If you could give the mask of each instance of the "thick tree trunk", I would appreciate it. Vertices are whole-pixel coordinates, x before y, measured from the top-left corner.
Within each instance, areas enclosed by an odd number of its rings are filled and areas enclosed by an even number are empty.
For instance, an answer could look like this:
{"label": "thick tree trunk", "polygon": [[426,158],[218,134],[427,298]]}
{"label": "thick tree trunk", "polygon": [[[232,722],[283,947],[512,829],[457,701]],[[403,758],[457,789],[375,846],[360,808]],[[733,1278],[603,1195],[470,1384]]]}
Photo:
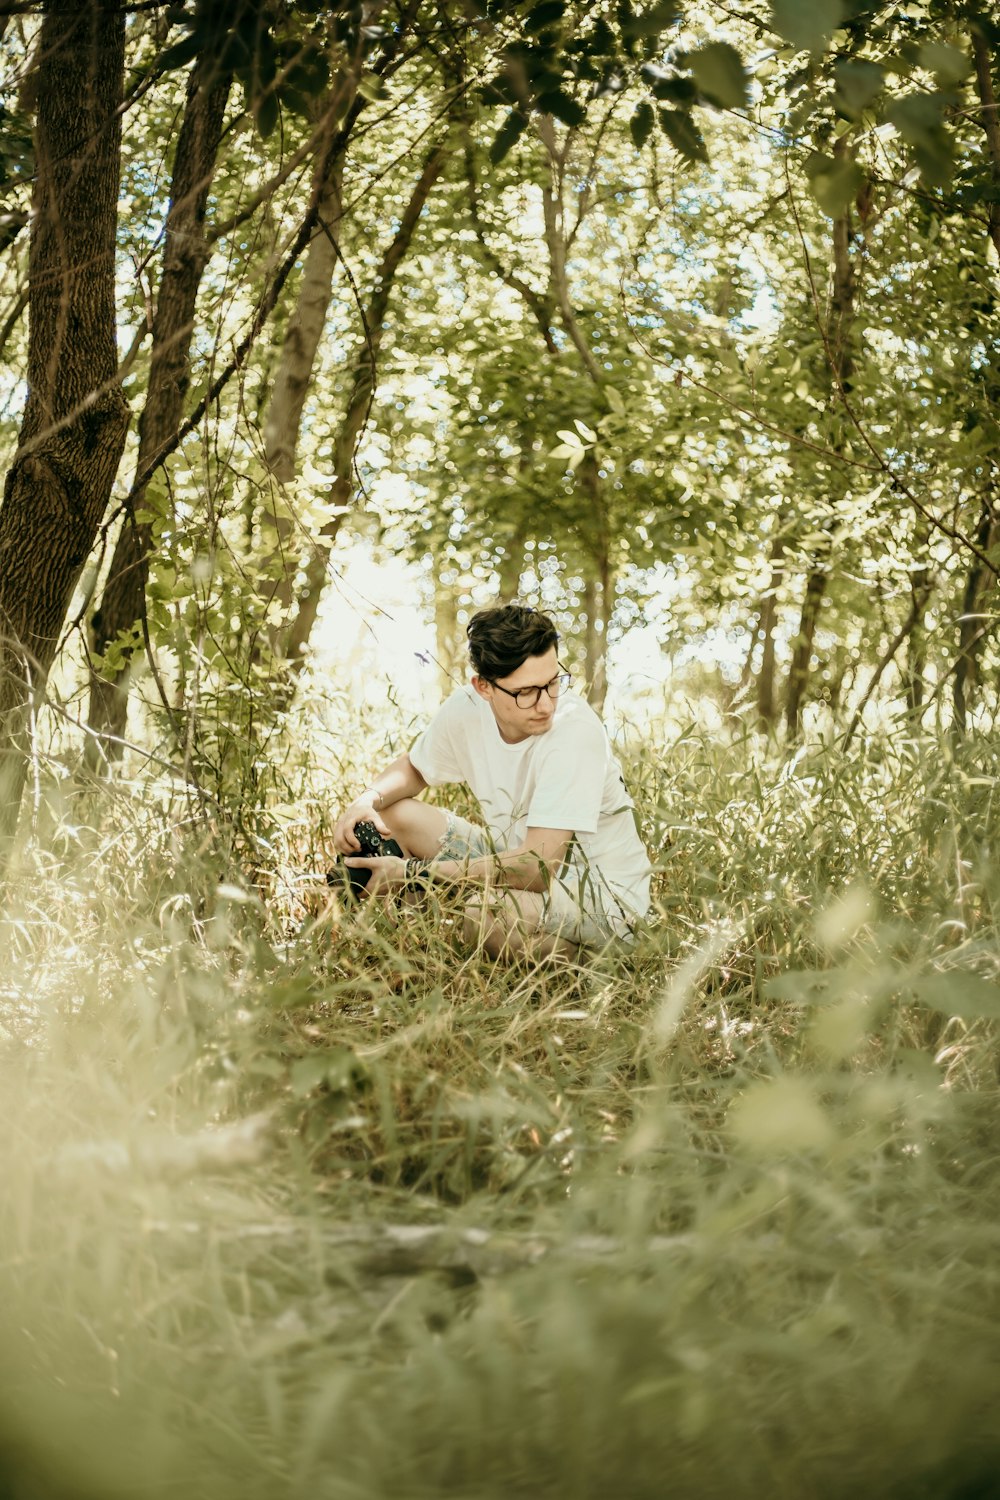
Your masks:
{"label": "thick tree trunk", "polygon": [[119,183],[125,16],[121,0],[95,0],[70,6],[52,2],[45,5],[39,41],[38,100],[35,137],[37,168],[29,258],[29,309],[28,396],[17,452],[6,480],[0,526],[0,858],[6,858],[15,829],[26,774],[32,697],[45,686],[74,588],[103,518],[122,454],[129,412],[117,375],[114,257]]}
{"label": "thick tree trunk", "polygon": [[289,671],[275,693],[279,708],[286,708],[292,699],[328,576],[328,558],[353,495],[355,453],[369,411],[375,387],[377,358],[383,335],[388,304],[397,271],[410,246],[423,207],[444,165],[446,154],[444,146],[435,146],[430,152],[404,212],[398,230],[384,256],[375,279],[374,290],[365,313],[365,332],[354,357],[348,401],[334,446],[335,479],[329,495],[330,518],[321,529],[319,541],[307,564],[305,581],[280,645]]}
{"label": "thick tree trunk", "polygon": [[[139,424],[139,452],[131,507],[120,533],[99,608],[92,619],[92,651],[100,658],[114,641],[125,641],[142,616],[153,536],[153,521],[142,511],[147,482],[164,451],[177,436],[190,374],[190,345],[197,295],[209,252],[204,233],[205,214],[229,93],[229,80],[214,77],[214,59],[204,58],[192,71],[173,170],[170,205],[165,228],[162,270],[154,318],[148,392]],[[87,745],[87,762],[93,769],[105,758],[116,758],[126,721],[129,666],[135,645],[126,643],[120,660],[92,673],[89,722],[94,733]]]}

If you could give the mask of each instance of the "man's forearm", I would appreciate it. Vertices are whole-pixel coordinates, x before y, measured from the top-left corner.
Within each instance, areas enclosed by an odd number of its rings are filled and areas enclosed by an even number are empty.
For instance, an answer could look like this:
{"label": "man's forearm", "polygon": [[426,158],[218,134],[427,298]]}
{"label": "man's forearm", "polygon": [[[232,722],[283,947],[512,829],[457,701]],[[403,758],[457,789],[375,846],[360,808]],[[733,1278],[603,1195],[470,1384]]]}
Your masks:
{"label": "man's forearm", "polygon": [[544,893],[548,888],[553,873],[541,855],[527,850],[514,850],[495,855],[480,856],[470,860],[435,860],[427,866],[426,872],[432,884],[456,885],[467,883],[489,888],[499,887]]}
{"label": "man's forearm", "polygon": [[418,795],[426,786],[425,780],[412,764],[408,754],[404,754],[372,780],[357,800],[371,798],[371,805],[379,812],[404,798]]}

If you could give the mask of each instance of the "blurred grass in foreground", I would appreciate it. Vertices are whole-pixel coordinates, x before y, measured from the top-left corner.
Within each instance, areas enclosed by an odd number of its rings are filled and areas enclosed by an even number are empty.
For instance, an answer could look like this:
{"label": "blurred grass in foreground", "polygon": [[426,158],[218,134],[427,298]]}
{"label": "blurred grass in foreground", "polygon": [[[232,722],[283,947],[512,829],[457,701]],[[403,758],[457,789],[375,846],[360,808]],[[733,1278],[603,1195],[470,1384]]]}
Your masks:
{"label": "blurred grass in foreground", "polygon": [[[397,928],[383,917],[347,922],[304,875],[322,868],[323,802],[302,792],[229,862],[219,859],[222,832],[186,821],[150,793],[61,816],[59,857],[30,846],[7,898],[0,1003],[3,1207],[0,1247],[0,1496],[391,1496],[815,1496],[968,1497],[1000,1494],[997,1412],[1000,1241],[996,1034],[1000,1012],[995,748],[971,744],[958,760],[931,742],[870,742],[845,761],[821,746],[783,763],[752,742],[709,743],[692,730],[657,756],[637,752],[630,772],[656,862],[660,916],[634,947],[585,966],[503,971],[461,948],[446,909]],[[357,780],[380,752],[358,741]]]}

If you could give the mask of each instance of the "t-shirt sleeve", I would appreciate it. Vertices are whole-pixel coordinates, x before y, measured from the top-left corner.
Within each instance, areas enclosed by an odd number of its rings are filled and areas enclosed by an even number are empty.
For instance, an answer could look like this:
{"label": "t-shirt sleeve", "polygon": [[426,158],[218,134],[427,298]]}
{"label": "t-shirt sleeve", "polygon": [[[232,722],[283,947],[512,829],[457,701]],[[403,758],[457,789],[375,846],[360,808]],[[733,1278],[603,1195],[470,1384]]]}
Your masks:
{"label": "t-shirt sleeve", "polygon": [[576,833],[595,833],[598,827],[606,774],[608,744],[605,730],[596,715],[581,717],[565,724],[565,734],[556,735],[554,728],[539,767],[535,788],[527,812],[527,827],[566,829]]}
{"label": "t-shirt sleeve", "polygon": [[464,781],[468,773],[462,768],[459,751],[464,739],[459,729],[465,706],[460,693],[455,693],[444,703],[410,749],[408,758],[430,787]]}

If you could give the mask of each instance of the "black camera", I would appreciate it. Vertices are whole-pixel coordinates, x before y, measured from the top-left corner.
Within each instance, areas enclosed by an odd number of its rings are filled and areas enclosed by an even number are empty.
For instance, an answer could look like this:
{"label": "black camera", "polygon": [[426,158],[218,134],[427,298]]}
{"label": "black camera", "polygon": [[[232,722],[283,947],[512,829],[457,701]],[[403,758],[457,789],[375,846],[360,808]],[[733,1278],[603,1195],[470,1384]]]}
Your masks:
{"label": "black camera", "polygon": [[[354,833],[360,845],[359,855],[354,857],[375,858],[385,856],[403,857],[404,851],[394,839],[382,837],[373,823],[369,821],[360,821],[354,825]],[[339,856],[335,865],[326,875],[327,884],[333,887],[342,887],[347,898],[356,898],[366,887],[372,872],[363,868],[346,866],[343,862],[345,856]]]}

